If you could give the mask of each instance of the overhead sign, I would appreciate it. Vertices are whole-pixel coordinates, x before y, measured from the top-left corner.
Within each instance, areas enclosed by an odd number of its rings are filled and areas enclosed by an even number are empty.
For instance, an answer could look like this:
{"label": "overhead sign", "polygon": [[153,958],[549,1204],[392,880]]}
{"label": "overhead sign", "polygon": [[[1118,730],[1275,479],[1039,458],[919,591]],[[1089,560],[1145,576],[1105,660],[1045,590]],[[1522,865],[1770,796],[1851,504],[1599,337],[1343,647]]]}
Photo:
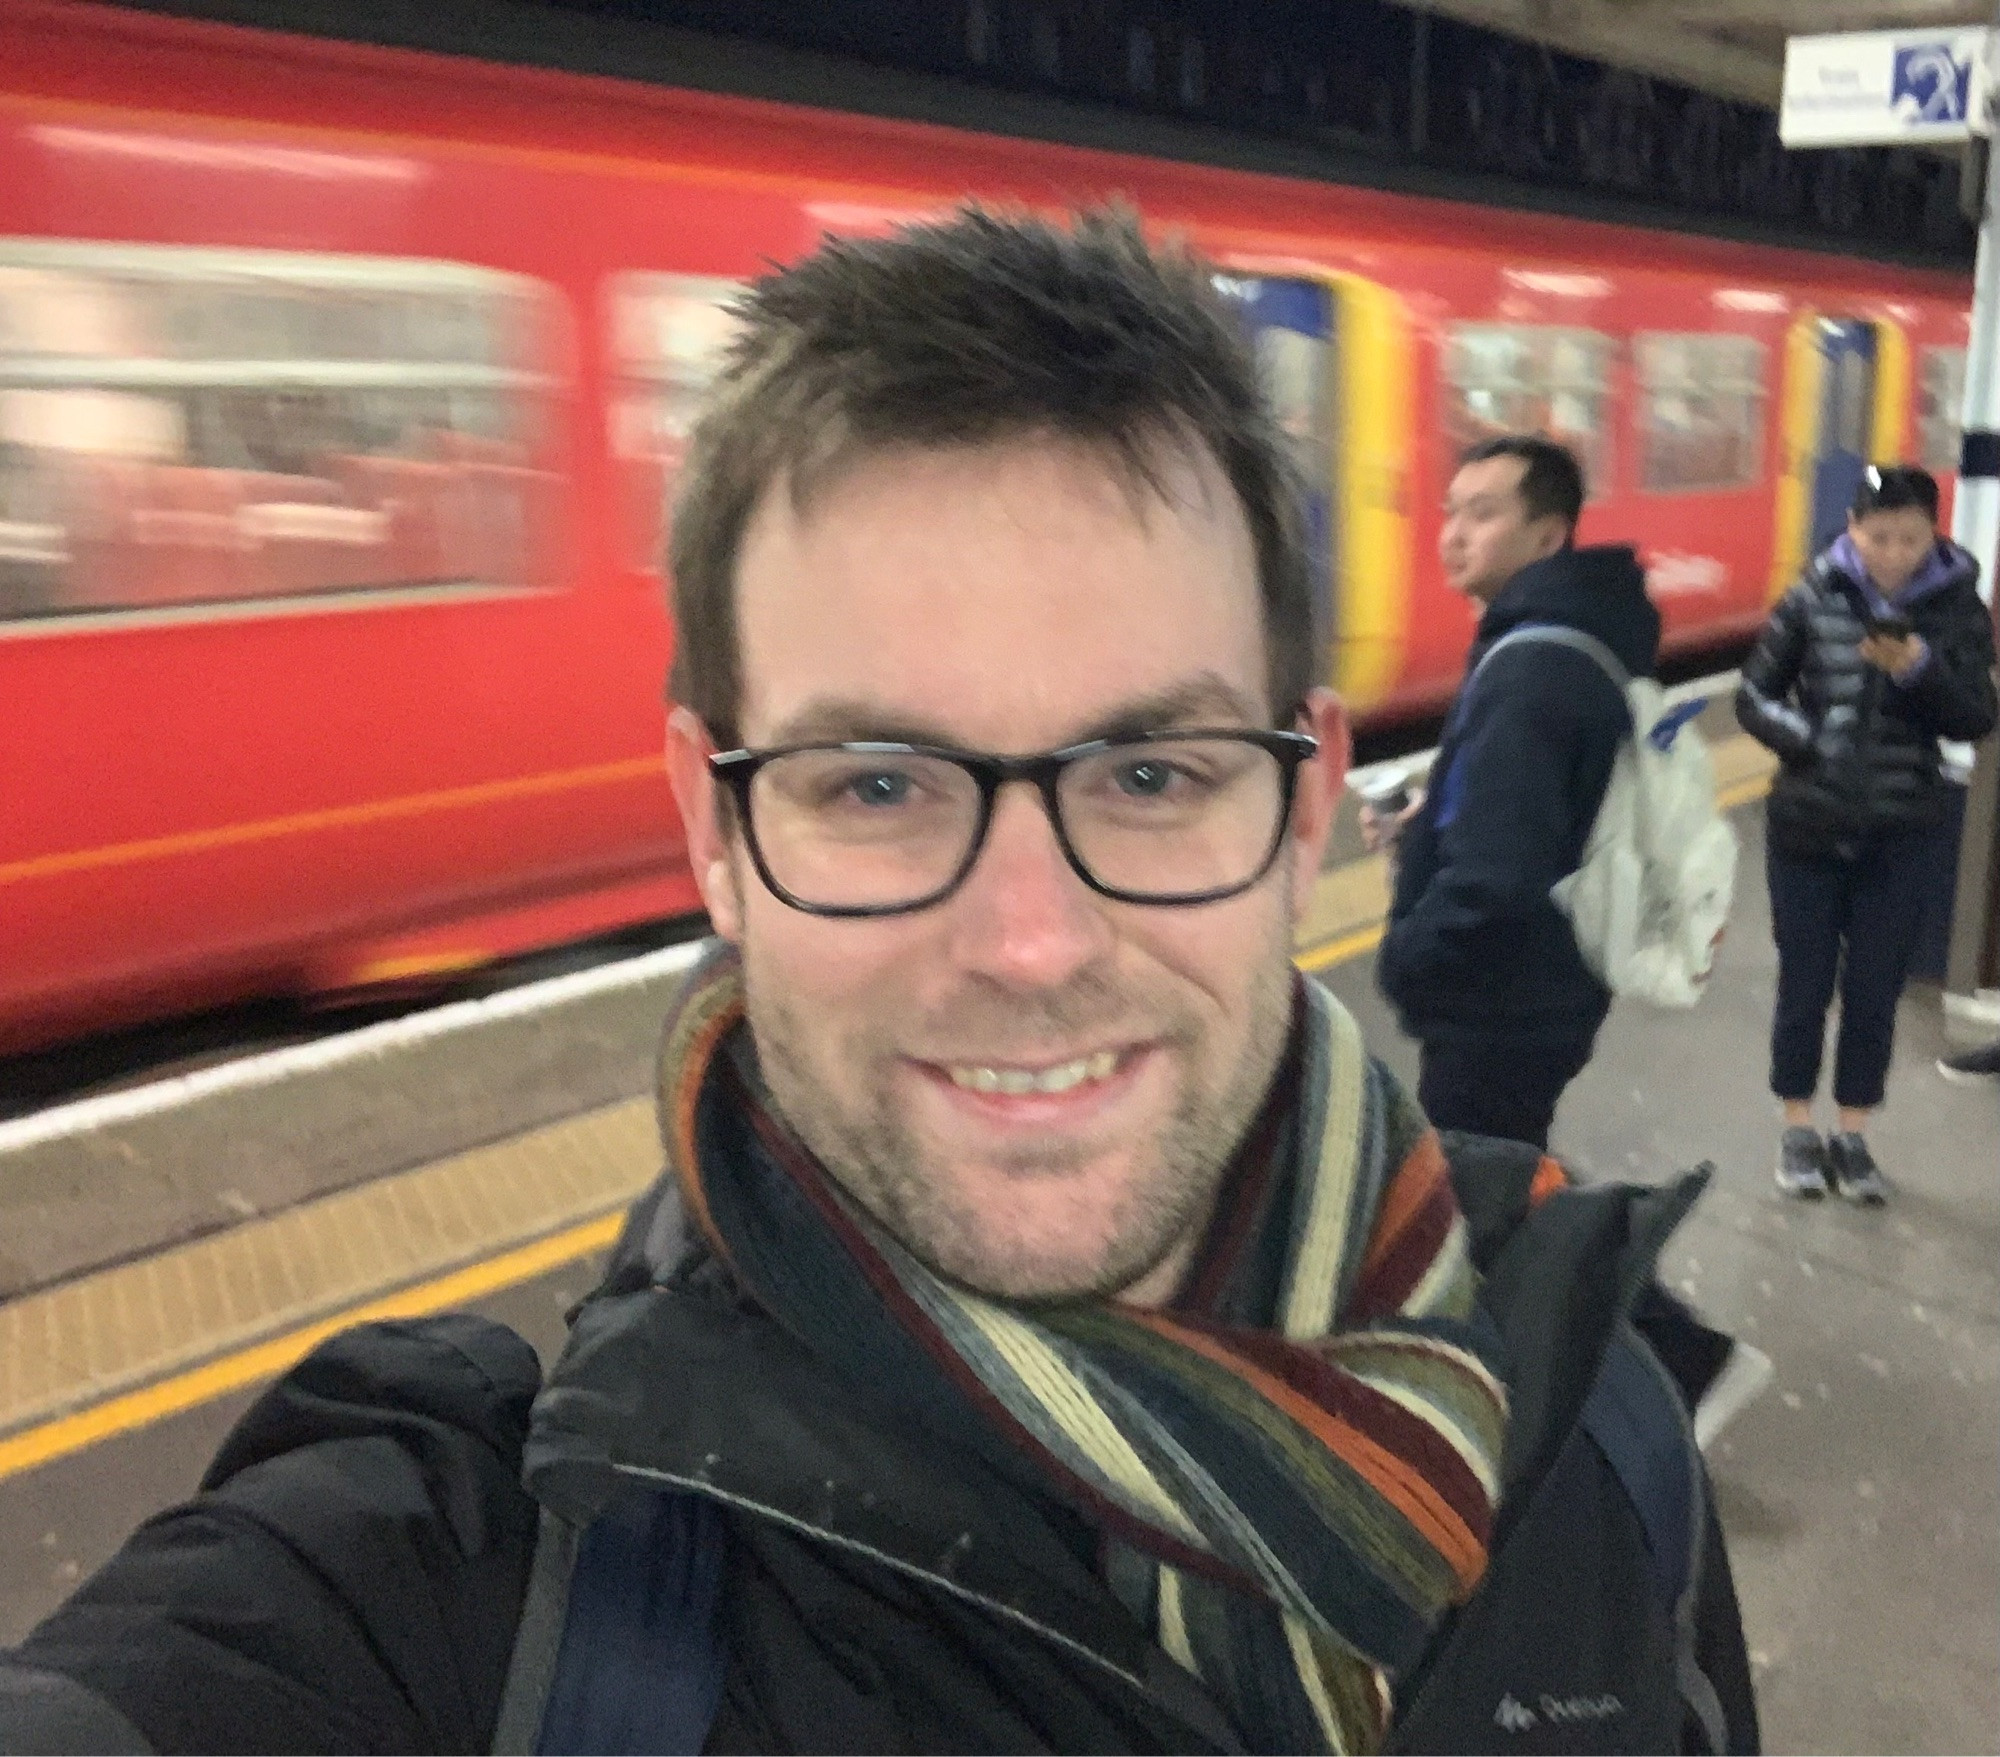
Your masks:
{"label": "overhead sign", "polygon": [[1780,118],[1780,136],[1786,147],[1828,147],[1960,141],[1989,133],[1987,100],[1992,31],[1976,28],[1864,32],[1790,38],[1787,47]]}

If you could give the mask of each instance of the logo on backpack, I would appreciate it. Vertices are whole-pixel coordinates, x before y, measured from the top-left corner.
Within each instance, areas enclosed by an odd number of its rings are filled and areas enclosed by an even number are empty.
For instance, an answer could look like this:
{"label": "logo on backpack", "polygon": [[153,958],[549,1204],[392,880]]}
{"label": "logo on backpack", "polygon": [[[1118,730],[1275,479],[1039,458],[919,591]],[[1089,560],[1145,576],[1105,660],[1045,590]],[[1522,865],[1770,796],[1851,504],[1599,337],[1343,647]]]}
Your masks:
{"label": "logo on backpack", "polygon": [[1541,1714],[1526,1706],[1510,1691],[1501,1698],[1493,1717],[1494,1724],[1511,1733],[1522,1733],[1534,1729],[1545,1719],[1553,1726],[1606,1720],[1624,1714],[1624,1705],[1615,1694],[1559,1698],[1544,1694],[1539,1698]]}
{"label": "logo on backpack", "polygon": [[1613,993],[1676,1009],[1696,1004],[1713,969],[1732,901],[1737,854],[1736,837],[1716,807],[1713,769],[1705,744],[1692,724],[1704,703],[1669,709],[1657,682],[1632,678],[1605,644],[1574,628],[1529,624],[1502,638],[1483,656],[1479,670],[1510,643],[1534,641],[1569,646],[1593,660],[1624,697],[1634,731],[1622,742],[1577,870],[1552,886],[1551,898],[1570,919],[1583,960]]}
{"label": "logo on backpack", "polygon": [[1502,1697],[1493,1717],[1495,1724],[1506,1731],[1516,1733],[1527,1731],[1539,1725],[1539,1717],[1524,1705],[1510,1692]]}

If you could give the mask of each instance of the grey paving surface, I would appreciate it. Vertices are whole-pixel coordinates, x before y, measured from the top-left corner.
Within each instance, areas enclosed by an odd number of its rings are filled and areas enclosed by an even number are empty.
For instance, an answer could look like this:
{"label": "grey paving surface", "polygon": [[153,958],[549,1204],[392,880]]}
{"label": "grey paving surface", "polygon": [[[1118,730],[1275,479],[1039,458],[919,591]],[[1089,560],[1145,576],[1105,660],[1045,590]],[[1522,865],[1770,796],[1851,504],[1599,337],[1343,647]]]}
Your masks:
{"label": "grey paving surface", "polygon": [[[1754,813],[1748,813],[1739,910],[1713,992],[1693,1015],[1621,1014],[1608,1025],[1597,1060],[1572,1089],[1557,1124],[1557,1148],[1597,1174],[1655,1180],[1705,1158],[1717,1162],[1717,1182],[1672,1249],[1666,1272],[1715,1320],[1758,1341],[1777,1361],[1778,1384],[1725,1435],[1714,1463],[1759,1681],[1768,1748],[1779,1751],[2000,1751],[2000,1094],[1945,1086],[1930,1066],[1943,1041],[1935,993],[1906,999],[1896,1069],[1876,1140],[1897,1195],[1882,1214],[1784,1205],[1769,1182],[1777,1123],[1764,1086],[1764,1046],[1773,971]],[[203,1408],[0,1485],[0,1643],[17,1637],[149,1511],[189,1489],[241,1401]],[[586,1275],[579,1271],[529,1284],[488,1304],[547,1346]],[[1413,1079],[1415,1050],[1396,1035],[1362,961],[1331,973],[1379,1051]]]}

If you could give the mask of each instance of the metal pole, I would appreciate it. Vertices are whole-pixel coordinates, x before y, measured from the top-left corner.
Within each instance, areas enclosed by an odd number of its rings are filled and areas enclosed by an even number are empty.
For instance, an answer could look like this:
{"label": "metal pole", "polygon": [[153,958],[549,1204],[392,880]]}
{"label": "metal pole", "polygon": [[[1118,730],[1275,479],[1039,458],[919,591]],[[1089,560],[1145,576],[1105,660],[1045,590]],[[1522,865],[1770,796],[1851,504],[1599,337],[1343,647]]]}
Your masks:
{"label": "metal pole", "polygon": [[[1991,607],[1994,600],[1996,559],[2000,557],[2000,169],[1990,134],[1984,159],[1985,183],[1964,391],[1960,472],[1953,517],[1953,535],[1981,564],[1981,595]],[[1996,839],[2000,839],[2000,775],[1993,738],[1977,752],[1969,787],[1947,974],[1946,1012],[1972,1025],[1983,1011],[1975,997],[1985,979],[2000,906],[2000,880],[1996,879]],[[1981,86],[1989,125],[1995,120],[1994,59],[2000,48],[2000,6],[1996,6],[1995,35],[1989,41]]]}
{"label": "metal pole", "polygon": [[[1981,593],[1992,602],[1994,561],[2000,545],[2000,235],[2000,178],[1990,140],[1982,157],[1985,184],[1976,259],[1974,296],[1963,394],[1961,469],[1953,516],[1953,537],[1981,562]],[[1988,90],[1982,100],[1992,116],[1995,95]]]}

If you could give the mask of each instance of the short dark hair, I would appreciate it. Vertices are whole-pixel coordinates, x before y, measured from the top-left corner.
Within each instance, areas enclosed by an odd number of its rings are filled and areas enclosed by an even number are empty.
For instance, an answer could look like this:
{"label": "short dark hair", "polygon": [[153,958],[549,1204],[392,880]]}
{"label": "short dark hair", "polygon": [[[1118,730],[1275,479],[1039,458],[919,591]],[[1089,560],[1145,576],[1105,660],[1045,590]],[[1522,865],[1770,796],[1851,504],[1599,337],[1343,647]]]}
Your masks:
{"label": "short dark hair", "polygon": [[1500,457],[1520,459],[1525,466],[1518,490],[1530,520],[1553,516],[1561,519],[1573,537],[1585,500],[1585,478],[1576,456],[1566,447],[1542,434],[1526,435],[1503,435],[1480,442],[1461,453],[1459,468]]}
{"label": "short dark hair", "polygon": [[1934,526],[1937,522],[1939,510],[1939,490],[1936,480],[1928,471],[1916,466],[1870,466],[1863,471],[1851,504],[1851,512],[1857,519],[1878,511],[1890,511],[1913,507],[1920,509]]}
{"label": "short dark hair", "polygon": [[765,493],[783,482],[798,504],[854,457],[912,447],[957,448],[1044,434],[1104,450],[1143,485],[1159,487],[1159,467],[1171,450],[1210,454],[1236,493],[1252,537],[1260,582],[1271,711],[1285,717],[1303,700],[1319,675],[1301,494],[1283,435],[1263,396],[1246,332],[1213,285],[1212,267],[1181,247],[1150,248],[1133,213],[1117,206],[1082,213],[1067,227],[967,206],[945,221],[913,225],[882,239],[831,239],[799,264],[756,283],[734,307],[742,325],[688,448],[668,540],[678,641],[670,686],[725,746],[737,742],[742,683],[734,582],[745,528]]}

